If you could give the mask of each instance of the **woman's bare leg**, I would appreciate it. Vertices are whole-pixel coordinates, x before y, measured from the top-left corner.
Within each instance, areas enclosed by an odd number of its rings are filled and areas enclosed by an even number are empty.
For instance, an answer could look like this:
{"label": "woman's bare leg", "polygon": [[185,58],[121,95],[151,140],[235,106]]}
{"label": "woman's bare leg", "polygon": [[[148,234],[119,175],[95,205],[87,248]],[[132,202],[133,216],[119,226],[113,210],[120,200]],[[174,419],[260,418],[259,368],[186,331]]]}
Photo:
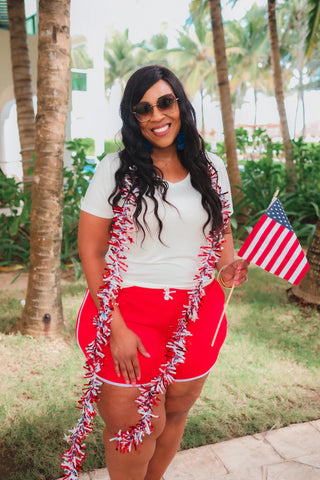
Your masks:
{"label": "woman's bare leg", "polygon": [[98,407],[99,412],[106,426],[105,427],[103,436],[105,448],[106,464],[111,480],[143,480],[146,474],[149,462],[154,453],[157,439],[163,430],[165,422],[164,395],[158,405],[153,412],[161,417],[157,419],[155,417],[152,422],[154,429],[151,435],[146,435],[142,443],[135,452],[134,448],[130,453],[121,453],[116,450],[116,441],[110,442],[110,439],[115,437],[115,433],[120,429],[127,430],[129,426],[137,423],[140,418],[135,400],[139,394],[138,388],[124,387],[120,387],[104,383],[99,396]]}
{"label": "woman's bare leg", "polygon": [[200,395],[202,388],[207,377],[207,375],[199,379],[185,382],[176,382],[169,386],[166,395],[165,409],[166,411],[166,423],[164,429],[156,441],[156,447],[153,455],[149,463],[148,469],[144,480],[160,480],[178,450],[184,430],[188,413],[190,409]]}

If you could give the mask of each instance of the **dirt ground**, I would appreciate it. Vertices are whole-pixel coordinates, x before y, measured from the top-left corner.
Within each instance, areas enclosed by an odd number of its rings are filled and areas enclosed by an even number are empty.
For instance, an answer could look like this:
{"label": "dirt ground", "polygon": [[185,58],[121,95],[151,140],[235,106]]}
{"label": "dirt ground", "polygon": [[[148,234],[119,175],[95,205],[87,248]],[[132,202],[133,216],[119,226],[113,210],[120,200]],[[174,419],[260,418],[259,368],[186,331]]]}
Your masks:
{"label": "dirt ground", "polygon": [[[21,270],[5,271],[0,271],[0,290],[11,290],[9,291],[17,290],[27,290],[28,274],[28,270],[20,274]],[[74,274],[72,268],[65,270],[61,270],[61,284],[72,282],[74,279]],[[14,281],[15,277],[17,279]]]}

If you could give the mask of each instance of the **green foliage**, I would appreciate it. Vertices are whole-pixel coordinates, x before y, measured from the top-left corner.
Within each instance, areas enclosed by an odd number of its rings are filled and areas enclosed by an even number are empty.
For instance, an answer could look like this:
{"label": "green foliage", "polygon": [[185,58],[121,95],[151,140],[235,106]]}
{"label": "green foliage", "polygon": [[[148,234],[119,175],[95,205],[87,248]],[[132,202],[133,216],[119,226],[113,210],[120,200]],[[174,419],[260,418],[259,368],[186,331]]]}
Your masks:
{"label": "green foliage", "polygon": [[290,219],[293,227],[298,237],[306,241],[309,245],[315,232],[315,223],[320,214],[320,144],[305,143],[301,137],[298,141],[293,141],[294,158],[298,181],[295,192],[284,194],[282,200],[285,206],[286,212]]}
{"label": "green foliage", "polygon": [[[85,138],[78,139],[74,139],[75,145],[75,146],[78,145],[84,148],[85,150],[86,155],[91,156],[93,156],[95,153],[95,143],[94,139],[89,137],[85,137]],[[67,145],[70,143],[70,144],[74,143],[72,141],[71,142],[67,143]],[[70,150],[72,150],[72,148],[67,148]]]}
{"label": "green foliage", "polygon": [[314,50],[315,50],[320,43],[320,4],[318,0],[309,0],[309,11],[307,16],[308,18],[308,28],[305,47],[306,51],[306,56],[310,59]]}
{"label": "green foliage", "polygon": [[278,188],[281,192],[286,186],[286,176],[284,163],[274,159],[279,155],[279,148],[277,144],[274,145],[264,131],[260,128],[255,129],[250,139],[247,132],[244,128],[237,130],[237,144],[239,152],[244,154],[248,151],[247,160],[244,164],[244,169],[241,175],[243,183],[241,189],[243,192],[245,205],[250,207],[254,212],[261,212],[268,206],[273,196]]}
{"label": "green foliage", "polygon": [[114,31],[105,44],[104,52],[105,66],[105,85],[108,92],[118,81],[122,89],[129,78],[136,69],[144,64],[145,60],[145,52],[139,44],[132,43],[129,38],[129,32],[127,28],[124,32]]}
{"label": "green foliage", "polygon": [[71,261],[75,268],[76,278],[81,274],[81,268],[78,259],[77,234],[78,224],[80,213],[80,205],[81,199],[85,194],[94,170],[92,163],[89,163],[87,159],[87,150],[90,143],[87,139],[81,139],[77,138],[67,143],[67,149],[72,152],[72,168],[64,168],[63,172],[64,180],[64,196],[63,219],[63,233],[61,251],[61,261],[63,266]]}
{"label": "green foliage", "polygon": [[23,189],[23,184],[12,178],[7,178],[0,170],[0,262],[0,266],[5,266],[14,263],[18,263],[28,267],[29,261],[30,222],[31,196],[31,192]]}
{"label": "green foliage", "polygon": [[104,153],[106,154],[116,152],[123,148],[123,143],[111,140],[110,140],[104,142]]}
{"label": "green foliage", "polygon": [[168,51],[167,56],[170,65],[181,80],[188,95],[193,98],[198,90],[204,96],[209,95],[213,98],[214,92],[214,87],[216,83],[215,74],[212,33],[207,24],[206,18],[202,17],[194,17],[190,22],[179,31],[177,41],[179,46]]}
{"label": "green foliage", "polygon": [[71,66],[72,69],[82,69],[82,70],[86,69],[93,68],[93,62],[89,55],[87,51],[87,46],[84,42],[75,46],[72,45],[70,56]]}
{"label": "green foliage", "polygon": [[[0,266],[8,266],[14,264],[18,264],[28,267],[30,254],[30,223],[31,201],[31,191],[23,189],[22,182],[18,182],[12,178],[7,178],[0,171]],[[81,268],[78,259],[77,236],[77,229],[80,212],[80,201],[85,193],[94,170],[94,165],[87,160],[88,151],[92,149],[93,143],[92,139],[75,139],[67,144],[67,149],[72,152],[72,166],[63,170],[64,183],[63,234],[61,256],[62,267],[72,263],[77,277],[81,274]]]}
{"label": "green foliage", "polygon": [[[247,221],[243,227],[235,234],[242,238],[244,231],[249,232],[268,206],[275,192],[279,189],[279,198],[300,241],[306,244],[310,244],[315,230],[316,221],[319,215],[320,201],[320,146],[316,144],[307,144],[301,139],[293,141],[295,164],[298,182],[293,193],[286,193],[286,188],[288,181],[284,162],[279,158],[283,149],[282,144],[272,142],[264,130],[260,128],[256,129],[250,137],[245,129],[241,128],[236,130],[237,146],[239,156],[245,158],[243,165],[243,171],[241,171],[243,200],[235,205],[235,216],[246,209]],[[220,152],[225,152],[220,145]],[[235,220],[233,225],[237,227]]]}

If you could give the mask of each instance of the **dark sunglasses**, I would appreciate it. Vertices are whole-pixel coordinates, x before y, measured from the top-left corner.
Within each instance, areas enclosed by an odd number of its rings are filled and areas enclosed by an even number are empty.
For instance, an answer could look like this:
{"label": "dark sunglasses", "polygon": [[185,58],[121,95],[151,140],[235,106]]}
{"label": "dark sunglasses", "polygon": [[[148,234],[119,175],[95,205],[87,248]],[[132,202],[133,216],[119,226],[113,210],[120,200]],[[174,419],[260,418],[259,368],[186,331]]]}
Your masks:
{"label": "dark sunglasses", "polygon": [[152,116],[154,106],[157,106],[158,109],[165,114],[173,113],[176,109],[178,98],[176,98],[174,94],[167,94],[158,98],[157,102],[153,105],[148,102],[141,102],[137,104],[137,105],[133,107],[133,113],[137,119],[140,123],[145,122],[150,120]]}

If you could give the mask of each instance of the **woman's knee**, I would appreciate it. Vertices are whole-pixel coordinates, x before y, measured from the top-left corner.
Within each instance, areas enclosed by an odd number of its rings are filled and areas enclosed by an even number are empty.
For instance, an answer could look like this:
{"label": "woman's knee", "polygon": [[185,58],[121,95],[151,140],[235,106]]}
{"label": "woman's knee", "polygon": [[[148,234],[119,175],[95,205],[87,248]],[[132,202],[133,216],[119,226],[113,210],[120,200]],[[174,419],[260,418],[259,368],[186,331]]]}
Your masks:
{"label": "woman's knee", "polygon": [[[129,427],[138,423],[141,417],[138,410],[136,399],[140,392],[137,388],[116,387],[106,384],[102,386],[97,405],[101,417],[105,423],[104,438],[109,440],[114,437],[119,430],[126,431]],[[158,405],[155,406],[153,414],[157,416],[152,418],[153,437],[158,437],[163,431],[165,424],[165,413],[164,396],[161,396]]]}
{"label": "woman's knee", "polygon": [[[165,427],[166,423],[166,414],[163,408],[163,412],[155,418],[153,416],[151,423],[152,427],[151,428],[151,434],[145,434],[143,441],[143,443],[151,441],[151,442],[155,442],[162,433]],[[124,427],[118,429],[114,428],[117,423],[117,418],[113,424],[110,422],[105,423],[105,427],[103,433],[103,439],[105,447],[111,447],[117,448],[117,440],[112,441],[115,437],[119,431],[121,429],[123,433],[125,431],[134,423],[126,423]]]}
{"label": "woman's knee", "polygon": [[166,396],[166,413],[168,419],[168,416],[179,418],[177,417],[186,417],[189,411],[199,397],[201,393],[206,377],[203,377],[200,379],[187,382],[177,382],[171,385],[168,389]]}

